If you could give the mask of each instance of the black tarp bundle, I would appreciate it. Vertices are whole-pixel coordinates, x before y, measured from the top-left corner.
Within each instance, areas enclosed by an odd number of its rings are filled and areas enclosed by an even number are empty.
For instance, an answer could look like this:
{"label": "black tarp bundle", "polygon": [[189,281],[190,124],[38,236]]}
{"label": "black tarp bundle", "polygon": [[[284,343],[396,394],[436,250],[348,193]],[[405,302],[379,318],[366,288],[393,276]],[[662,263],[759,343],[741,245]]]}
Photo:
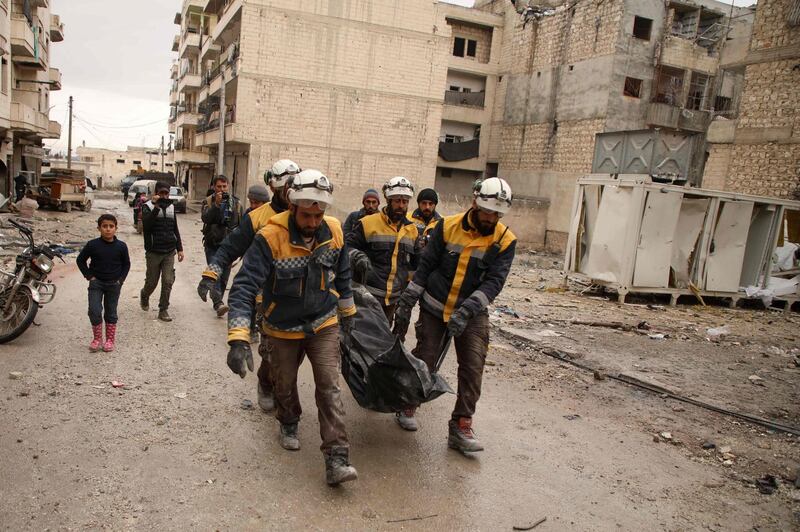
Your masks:
{"label": "black tarp bundle", "polygon": [[480,148],[480,139],[476,138],[468,141],[450,143],[444,142],[439,142],[439,156],[444,160],[450,162],[456,162],[478,157]]}
{"label": "black tarp bundle", "polygon": [[413,356],[393,334],[380,304],[363,286],[353,283],[353,291],[357,312],[351,335],[340,340],[342,355],[342,373],[355,399],[361,407],[380,412],[390,413],[431,401],[445,393],[454,393],[446,381],[436,373],[431,373],[424,362]]}

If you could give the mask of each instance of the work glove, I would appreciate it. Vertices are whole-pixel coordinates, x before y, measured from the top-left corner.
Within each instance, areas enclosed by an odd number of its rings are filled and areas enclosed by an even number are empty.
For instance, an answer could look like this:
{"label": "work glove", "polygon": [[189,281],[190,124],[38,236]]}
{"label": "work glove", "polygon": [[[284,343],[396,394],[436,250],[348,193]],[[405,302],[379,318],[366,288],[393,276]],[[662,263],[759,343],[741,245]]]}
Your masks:
{"label": "work glove", "polygon": [[215,291],[216,281],[208,277],[203,276],[197,288],[198,294],[203,302],[207,302],[207,297],[210,291]]}
{"label": "work glove", "polygon": [[395,309],[393,334],[402,340],[404,340],[410,324],[413,305],[401,297]]}
{"label": "work glove", "polygon": [[252,373],[254,370],[254,363],[251,348],[249,342],[237,340],[230,343],[230,349],[227,358],[227,364],[233,373],[238,374],[241,378],[245,378],[248,368]]}
{"label": "work glove", "polygon": [[371,263],[367,255],[363,252],[354,249],[351,256],[351,262],[353,273],[353,279],[358,283],[365,284],[367,278],[372,269]]}
{"label": "work glove", "polygon": [[465,330],[472,316],[471,312],[462,306],[456,312],[451,315],[447,325],[447,332],[453,337],[459,337]]}
{"label": "work glove", "polygon": [[344,338],[348,338],[351,336],[354,325],[354,316],[340,316],[339,320],[341,332]]}

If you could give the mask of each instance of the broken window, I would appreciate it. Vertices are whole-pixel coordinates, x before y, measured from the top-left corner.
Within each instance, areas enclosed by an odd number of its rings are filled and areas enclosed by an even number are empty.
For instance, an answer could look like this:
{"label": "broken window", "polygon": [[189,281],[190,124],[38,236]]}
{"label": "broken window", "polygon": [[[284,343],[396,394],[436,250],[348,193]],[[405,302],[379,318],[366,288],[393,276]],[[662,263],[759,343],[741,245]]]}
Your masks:
{"label": "broken window", "polygon": [[472,57],[476,57],[477,45],[477,41],[473,40],[468,40],[467,43],[467,56]]}
{"label": "broken window", "polygon": [[700,9],[681,6],[675,6],[671,33],[676,36],[689,39],[693,39],[697,33],[700,11]]}
{"label": "broken window", "polygon": [[714,108],[715,112],[720,113],[730,113],[732,109],[732,98],[723,96],[716,96],[714,104]]}
{"label": "broken window", "polygon": [[683,86],[685,74],[684,70],[666,66],[662,66],[657,70],[653,101],[657,103],[663,103],[676,106],[680,106],[682,102]]}
{"label": "broken window", "polygon": [[625,77],[624,90],[623,94],[630,97],[639,98],[641,97],[641,89],[643,80],[635,78]]}
{"label": "broken window", "polygon": [[465,53],[465,49],[466,43],[465,39],[460,37],[455,37],[454,42],[453,55],[459,57],[464,57]]}
{"label": "broken window", "polygon": [[633,36],[636,38],[648,41],[650,40],[652,28],[653,20],[645,17],[635,16],[634,19],[633,32]]}
{"label": "broken window", "polygon": [[711,48],[715,46],[723,36],[726,31],[726,27],[724,23],[724,18],[721,14],[703,9],[700,14],[697,33],[696,43],[707,48]]}
{"label": "broken window", "polygon": [[688,96],[687,97],[686,108],[692,110],[703,110],[705,106],[705,99],[710,77],[696,72],[692,72],[690,83]]}

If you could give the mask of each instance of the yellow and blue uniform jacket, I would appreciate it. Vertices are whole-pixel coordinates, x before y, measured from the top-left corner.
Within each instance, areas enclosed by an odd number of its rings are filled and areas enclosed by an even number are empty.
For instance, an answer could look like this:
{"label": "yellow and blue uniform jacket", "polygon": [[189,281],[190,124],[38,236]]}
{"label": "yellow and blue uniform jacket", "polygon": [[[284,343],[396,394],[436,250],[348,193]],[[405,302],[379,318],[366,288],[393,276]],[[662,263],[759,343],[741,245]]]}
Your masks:
{"label": "yellow and blue uniform jacket", "polygon": [[421,210],[418,207],[413,213],[409,215],[409,219],[416,225],[420,236],[427,236],[433,229],[438,221],[444,218],[437,212],[435,210],[431,219],[428,223],[423,218]]}
{"label": "yellow and blue uniform jacket", "polygon": [[470,223],[471,209],[465,213],[446,217],[434,227],[430,239],[420,258],[418,267],[407,289],[416,297],[421,299],[420,304],[422,308],[447,322],[456,309],[464,305],[473,316],[485,310],[501,291],[507,279],[515,254],[517,240],[513,233],[502,223],[498,223],[492,235],[482,236]]}
{"label": "yellow and blue uniform jacket", "polygon": [[418,236],[416,225],[406,217],[394,225],[389,219],[384,209],[380,212],[366,216],[359,221],[352,232],[346,235],[347,245],[351,248],[365,253],[371,262],[372,269],[366,280],[366,286],[369,292],[388,306],[396,302],[407,285],[410,278],[409,272],[416,268],[417,256],[415,249],[415,242]]}
{"label": "yellow and blue uniform jacket", "polygon": [[244,255],[250,247],[256,235],[268,222],[275,215],[283,212],[283,208],[277,205],[274,200],[248,212],[239,224],[223,241],[216,252],[211,262],[202,275],[216,281],[225,269],[233,264],[236,260]]}
{"label": "yellow and blue uniform jacket", "polygon": [[229,296],[228,341],[249,341],[251,316],[256,295],[263,292],[262,313],[262,331],[269,336],[287,339],[303,339],[338,323],[337,310],[344,316],[354,315],[356,311],[352,294],[350,265],[340,222],[334,218],[326,216],[316,234],[314,249],[306,248],[301,234],[288,211],[272,217],[256,236],[252,245],[245,255],[241,269],[235,278]]}

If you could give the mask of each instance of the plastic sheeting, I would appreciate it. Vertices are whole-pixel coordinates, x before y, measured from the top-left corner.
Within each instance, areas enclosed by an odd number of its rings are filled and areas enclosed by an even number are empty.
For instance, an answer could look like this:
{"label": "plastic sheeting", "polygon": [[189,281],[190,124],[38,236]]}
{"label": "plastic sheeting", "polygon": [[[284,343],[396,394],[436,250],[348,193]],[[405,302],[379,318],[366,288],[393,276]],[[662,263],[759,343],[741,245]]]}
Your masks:
{"label": "plastic sheeting", "polygon": [[390,413],[431,401],[446,393],[454,393],[446,381],[436,373],[431,373],[424,362],[413,356],[393,334],[379,302],[362,286],[353,283],[353,290],[355,303],[358,311],[354,318],[355,322],[350,336],[342,338],[340,342],[342,354],[342,373],[355,399],[361,407],[380,412]]}
{"label": "plastic sheeting", "polygon": [[456,162],[471,159],[479,156],[480,148],[480,139],[476,138],[468,141],[448,143],[449,142],[439,142],[439,156],[444,160],[450,162]]}

